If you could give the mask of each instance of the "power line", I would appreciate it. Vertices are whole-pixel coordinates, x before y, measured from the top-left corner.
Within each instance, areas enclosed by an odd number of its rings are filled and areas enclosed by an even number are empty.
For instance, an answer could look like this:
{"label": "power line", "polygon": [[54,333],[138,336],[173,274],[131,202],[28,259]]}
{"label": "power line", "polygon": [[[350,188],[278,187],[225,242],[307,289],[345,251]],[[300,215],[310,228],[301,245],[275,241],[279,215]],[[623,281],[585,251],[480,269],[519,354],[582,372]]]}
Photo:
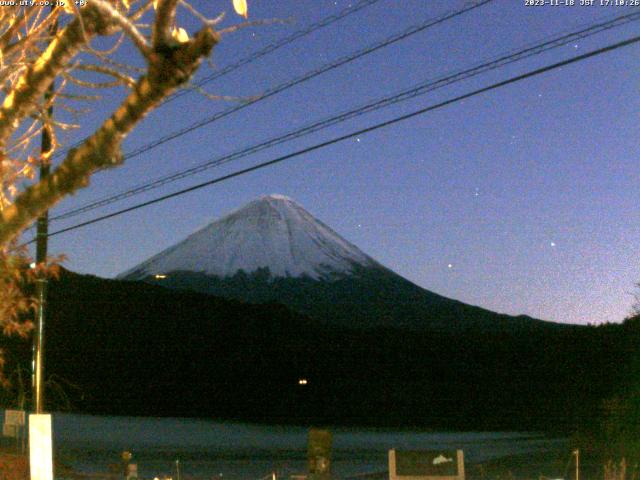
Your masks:
{"label": "power line", "polygon": [[257,98],[222,111],[164,136],[125,154],[124,159],[129,159],[147,152],[161,145],[205,126],[227,116],[271,97],[293,87],[301,84],[329,71],[336,69],[381,49],[410,37],[425,30],[443,23],[494,1],[495,0],[480,0],[471,4],[437,17],[428,19],[416,25],[412,26],[381,41],[349,55],[341,57],[334,61],[306,73],[301,76],[278,85],[269,89]]}
{"label": "power line", "polygon": [[587,37],[640,19],[640,11],[631,14],[619,16],[570,33],[554,37],[549,40],[529,46],[519,50],[512,50],[483,63],[479,63],[460,71],[423,82],[418,85],[351,110],[313,123],[296,130],[208,161],[196,166],[170,174],[128,189],[124,191],[64,212],[52,218],[52,220],[67,219],[153,189],[250,155],[279,144],[308,135],[336,124],[427,93],[452,84],[507,65]]}
{"label": "power line", "polygon": [[229,115],[269,98],[293,87],[308,81],[320,75],[354,61],[430,28],[494,1],[495,0],[480,0],[437,17],[430,18],[419,24],[410,27],[383,40],[347,56],[343,56],[332,62],[310,71],[300,76],[269,89],[257,98],[251,100],[224,110],[159,138],[125,154],[122,160],[127,160],[152,150],[163,144],[203,127]]}
{"label": "power line", "polygon": [[640,35],[560,62],[559,62],[516,76],[450,99],[374,125],[369,127],[352,132],[276,158],[187,188],[108,214],[50,233],[49,237],[64,233],[157,203],[252,172],[265,168],[322,148],[413,118],[475,96],[566,66],[580,61],[640,42]]}
{"label": "power line", "polygon": [[[282,47],[319,29],[331,24],[379,1],[380,0],[362,0],[354,6],[347,8],[335,15],[329,16],[311,25],[260,50],[251,55],[207,76],[195,83],[196,86],[202,86],[219,78],[274,51]],[[192,90],[185,89],[177,92],[166,100],[164,104],[190,92]]]}
{"label": "power line", "polygon": [[[305,28],[300,30],[269,45],[213,73],[193,84],[199,87],[224,76],[241,67],[251,63],[295,41],[320,29],[328,26],[346,17],[380,1],[381,0],[360,0],[357,4],[350,6],[335,14],[326,17],[317,22],[310,24]],[[194,91],[188,88],[179,91],[164,100],[161,106],[175,99]],[[79,147],[87,138],[77,141],[64,151],[62,150],[54,154],[53,158],[58,158],[66,154],[69,149]]]}

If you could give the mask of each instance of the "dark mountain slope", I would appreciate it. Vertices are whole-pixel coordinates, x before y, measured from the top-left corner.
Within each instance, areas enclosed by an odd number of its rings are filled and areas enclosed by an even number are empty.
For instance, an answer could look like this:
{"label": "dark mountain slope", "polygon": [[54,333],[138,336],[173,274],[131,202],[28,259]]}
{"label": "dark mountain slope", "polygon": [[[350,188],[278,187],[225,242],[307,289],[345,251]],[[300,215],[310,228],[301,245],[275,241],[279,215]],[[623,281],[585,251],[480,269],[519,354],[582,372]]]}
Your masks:
{"label": "dark mountain slope", "polygon": [[516,317],[497,313],[438,295],[423,289],[385,268],[355,268],[353,273],[330,281],[305,278],[272,277],[266,269],[249,274],[240,272],[231,277],[222,278],[194,272],[174,271],[161,279],[150,277],[143,279],[150,283],[176,289],[189,290],[255,303],[279,302],[320,322],[361,329],[376,327],[396,327],[416,330],[457,332],[474,331],[478,333],[497,332],[511,332],[523,334],[536,329],[572,329],[565,324],[541,321],[525,316]]}

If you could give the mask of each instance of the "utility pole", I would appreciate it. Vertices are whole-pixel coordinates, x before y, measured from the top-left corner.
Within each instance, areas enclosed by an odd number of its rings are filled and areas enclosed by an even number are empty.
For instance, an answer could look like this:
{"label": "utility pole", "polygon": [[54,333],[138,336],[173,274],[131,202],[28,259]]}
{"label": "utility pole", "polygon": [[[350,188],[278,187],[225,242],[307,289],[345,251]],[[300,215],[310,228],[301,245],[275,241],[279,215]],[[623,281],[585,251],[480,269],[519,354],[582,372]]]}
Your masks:
{"label": "utility pole", "polygon": [[[32,358],[32,381],[33,407],[34,413],[39,414],[44,411],[44,338],[48,281],[46,273],[41,273],[36,280],[36,293],[37,303],[36,322],[33,339]],[[46,263],[48,244],[48,209],[37,220],[36,247],[36,264],[38,265]],[[48,178],[51,168],[50,161],[52,145],[52,136],[49,128],[54,128],[44,120],[41,138],[41,149],[40,180]],[[55,90],[55,81],[53,81],[45,93],[44,98],[45,105],[52,100]],[[49,32],[52,39],[56,35],[58,28],[58,22],[56,18],[49,27]],[[53,103],[46,110],[47,117],[52,119],[53,111]],[[51,6],[52,15],[55,7]]]}
{"label": "utility pole", "polygon": [[[41,273],[36,280],[36,292],[37,306],[35,327],[33,341],[32,389],[33,395],[33,407],[34,413],[42,414],[44,407],[43,379],[44,375],[44,337],[48,280],[45,273]],[[37,219],[36,248],[36,265],[46,262],[48,242],[48,211],[46,211]],[[51,138],[47,128],[43,128],[42,136],[41,151],[40,179],[46,178],[50,172],[50,165],[46,154],[51,148]],[[49,116],[53,109],[49,108]]]}

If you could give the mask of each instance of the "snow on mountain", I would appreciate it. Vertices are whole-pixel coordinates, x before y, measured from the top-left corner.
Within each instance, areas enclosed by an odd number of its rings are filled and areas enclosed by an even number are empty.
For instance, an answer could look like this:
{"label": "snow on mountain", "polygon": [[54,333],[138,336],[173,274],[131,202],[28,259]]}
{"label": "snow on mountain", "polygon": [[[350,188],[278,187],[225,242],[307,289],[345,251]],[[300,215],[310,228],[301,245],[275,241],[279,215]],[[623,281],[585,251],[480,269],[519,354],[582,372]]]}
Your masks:
{"label": "snow on mountain", "polygon": [[119,275],[118,278],[139,279],[152,275],[168,273],[174,271],[187,271],[203,273],[220,277],[229,277],[241,270],[248,273],[267,267],[273,277],[307,277],[319,279],[336,274],[350,274],[356,265],[367,267],[380,266],[375,261],[314,217],[292,199],[275,194],[262,197],[197,231],[178,244],[165,250],[139,265]]}

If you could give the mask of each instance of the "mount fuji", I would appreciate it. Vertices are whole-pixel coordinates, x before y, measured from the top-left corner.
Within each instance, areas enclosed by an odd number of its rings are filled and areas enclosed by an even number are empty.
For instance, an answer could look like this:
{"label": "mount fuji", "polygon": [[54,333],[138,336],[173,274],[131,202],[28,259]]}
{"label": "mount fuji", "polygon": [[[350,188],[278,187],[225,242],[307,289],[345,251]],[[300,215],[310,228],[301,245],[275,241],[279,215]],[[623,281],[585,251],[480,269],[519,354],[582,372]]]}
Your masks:
{"label": "mount fuji", "polygon": [[384,327],[438,330],[528,330],[534,327],[558,325],[524,316],[513,317],[496,313],[441,296],[417,286],[379,263],[313,216],[292,199],[281,195],[268,195],[255,200],[192,234],[182,241],[118,276],[121,280],[139,280],[170,288],[185,289],[255,303],[281,303],[320,322],[362,329]]}
{"label": "mount fuji", "polygon": [[331,229],[316,219],[290,198],[280,195],[269,195],[255,201],[196,232],[183,241],[119,276],[120,278],[135,279],[178,271],[192,271],[223,278],[233,276],[240,271],[252,273],[265,268],[273,278],[305,277],[317,280],[333,278],[337,276],[351,274],[356,266],[376,268],[380,265]]}

